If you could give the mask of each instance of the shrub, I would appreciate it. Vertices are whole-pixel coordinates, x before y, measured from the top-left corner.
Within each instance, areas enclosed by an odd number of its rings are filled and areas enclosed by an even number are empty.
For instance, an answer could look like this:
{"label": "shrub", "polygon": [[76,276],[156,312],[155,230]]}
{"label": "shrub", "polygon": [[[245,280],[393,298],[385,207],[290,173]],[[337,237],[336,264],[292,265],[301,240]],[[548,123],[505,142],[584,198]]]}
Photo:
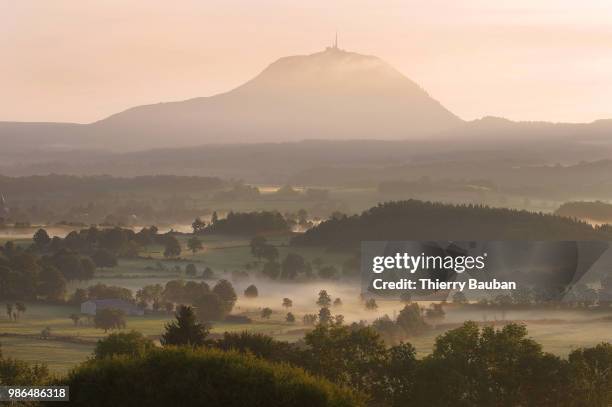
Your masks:
{"label": "shrub", "polygon": [[153,350],[141,358],[117,358],[88,361],[71,372],[61,384],[70,386],[71,405],[88,407],[129,405],[164,406],[200,406],[218,407],[266,406],[343,407],[364,406],[361,396],[339,387],[323,379],[313,377],[300,369],[281,364],[276,364],[259,359],[253,356],[210,349],[166,348]]}
{"label": "shrub", "polygon": [[155,347],[154,343],[139,332],[132,331],[128,333],[114,333],[109,335],[105,338],[101,339],[97,342],[94,354],[97,359],[103,359],[109,357],[123,355],[133,357],[145,355],[144,354]]}

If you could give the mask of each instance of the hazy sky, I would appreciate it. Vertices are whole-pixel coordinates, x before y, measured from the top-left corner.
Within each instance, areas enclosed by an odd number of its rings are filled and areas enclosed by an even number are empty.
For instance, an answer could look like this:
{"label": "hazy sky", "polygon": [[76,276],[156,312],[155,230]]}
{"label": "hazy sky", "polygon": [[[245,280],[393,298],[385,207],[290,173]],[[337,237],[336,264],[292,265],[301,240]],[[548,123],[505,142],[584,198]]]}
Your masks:
{"label": "hazy sky", "polygon": [[612,0],[416,0],[396,1],[374,0],[310,0],[306,1],[238,0],[0,0],[0,120],[90,122],[135,105],[217,94],[245,82],[281,56],[318,52],[331,42],[336,28],[339,32],[340,48],[379,56],[425,88],[435,98],[465,120],[493,114],[519,120],[584,121],[612,117]]}

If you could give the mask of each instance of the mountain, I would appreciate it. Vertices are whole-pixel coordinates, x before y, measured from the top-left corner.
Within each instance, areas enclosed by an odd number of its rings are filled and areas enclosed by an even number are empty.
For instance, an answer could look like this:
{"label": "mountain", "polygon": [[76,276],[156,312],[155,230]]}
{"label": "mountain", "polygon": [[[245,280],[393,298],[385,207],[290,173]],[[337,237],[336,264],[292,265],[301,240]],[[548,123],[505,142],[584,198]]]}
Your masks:
{"label": "mountain", "polygon": [[0,123],[0,138],[11,143],[18,132],[25,142],[37,140],[49,146],[65,143],[67,137],[74,143],[73,148],[90,147],[122,149],[187,146],[210,143],[261,142],[294,141],[304,139],[395,139],[424,138],[428,135],[457,127],[463,122],[430,96],[415,83],[377,57],[358,54],[331,47],[319,53],[281,58],[242,86],[223,94],[177,102],[163,103],[135,107],[88,125],[76,127],[60,124],[36,124]]}
{"label": "mountain", "polygon": [[[445,108],[416,84],[379,58],[330,47],[318,53],[280,58],[245,84],[226,93],[176,102],[154,104],[135,107],[90,124],[0,122],[0,164],[23,165],[35,160],[35,153],[79,150],[142,151],[161,148],[179,148],[213,144],[243,144],[293,142],[301,140],[327,140],[331,141],[366,140],[410,141],[413,154],[418,149],[422,153],[474,150],[506,149],[536,142],[549,149],[553,147],[564,150],[562,158],[576,150],[594,150],[598,158],[607,158],[611,146],[612,120],[602,120],[584,124],[533,122],[514,122],[503,118],[489,117],[467,122],[463,121]],[[57,164],[64,165],[63,158]]]}

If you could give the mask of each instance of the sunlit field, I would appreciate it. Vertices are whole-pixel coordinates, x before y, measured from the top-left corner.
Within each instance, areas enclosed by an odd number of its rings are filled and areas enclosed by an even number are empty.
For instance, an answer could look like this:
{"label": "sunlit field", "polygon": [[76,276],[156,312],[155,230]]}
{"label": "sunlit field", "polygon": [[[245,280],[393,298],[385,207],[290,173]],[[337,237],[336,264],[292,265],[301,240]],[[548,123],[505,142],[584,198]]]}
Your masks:
{"label": "sunlit field", "polygon": [[[256,276],[253,270],[246,278],[231,272],[245,270],[246,264],[255,261],[250,252],[249,239],[226,236],[203,236],[204,249],[194,254],[186,250],[186,237],[179,238],[184,248],[179,260],[164,260],[162,246],[150,246],[137,259],[121,259],[117,267],[110,269],[98,269],[93,280],[69,283],[69,292],[99,283],[129,288],[134,292],[146,285],[163,284],[172,279],[203,281],[199,278],[185,275],[185,265],[194,263],[200,273],[207,266],[216,274],[212,280],[204,280],[210,285],[223,278],[231,281],[239,297],[232,314],[249,316],[253,322],[248,324],[213,322],[211,332],[213,338],[225,332],[247,331],[264,333],[280,340],[298,341],[313,327],[302,324],[303,314],[319,312],[316,302],[320,290],[326,290],[333,299],[340,298],[343,305],[330,308],[333,314],[342,314],[347,322],[371,322],[385,314],[395,318],[404,305],[398,301],[380,300],[376,310],[366,310],[360,296],[360,284],[357,279],[317,280],[282,282]],[[33,362],[46,362],[54,372],[63,372],[90,356],[97,340],[107,335],[103,330],[94,328],[93,323],[84,318],[78,326],[68,316],[81,311],[78,306],[26,303],[27,310],[16,323],[0,313],[0,342],[6,355]],[[424,335],[406,339],[416,347],[419,357],[430,353],[436,336],[469,320],[500,326],[511,320],[527,324],[530,336],[542,344],[545,351],[565,356],[572,350],[584,346],[591,346],[609,339],[612,328],[612,319],[605,313],[572,312],[549,310],[496,311],[459,308],[449,303],[444,320]],[[325,265],[333,265],[340,269],[348,254],[332,253],[316,248],[296,249],[289,246],[289,237],[281,236],[268,239],[279,250],[281,258],[291,252],[297,252],[308,260],[321,259]],[[157,341],[167,324],[174,316],[170,314],[159,313],[140,317],[130,316],[126,318],[127,330],[136,330]],[[258,298],[246,298],[243,294],[245,288],[254,283],[260,292]],[[269,319],[263,319],[260,314],[263,307],[270,307],[273,312]],[[285,323],[285,316],[289,310],[296,316],[296,323]],[[294,301],[290,309],[282,306],[283,297]],[[51,336],[44,340],[40,333],[46,328],[50,328]],[[30,238],[21,238],[16,244],[28,245]]]}

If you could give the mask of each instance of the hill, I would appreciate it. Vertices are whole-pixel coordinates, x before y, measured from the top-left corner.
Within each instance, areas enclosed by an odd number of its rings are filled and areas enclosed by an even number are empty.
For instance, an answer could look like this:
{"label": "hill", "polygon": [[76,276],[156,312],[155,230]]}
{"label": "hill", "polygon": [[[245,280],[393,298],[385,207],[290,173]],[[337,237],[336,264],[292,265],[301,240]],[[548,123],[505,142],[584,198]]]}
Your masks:
{"label": "hill", "polygon": [[602,223],[608,223],[612,221],[612,204],[599,201],[592,202],[586,201],[580,201],[578,202],[567,202],[560,206],[555,212],[557,215],[564,216]]}
{"label": "hill", "polygon": [[474,205],[451,205],[413,200],[384,203],[365,211],[360,215],[337,217],[324,222],[292,240],[292,245],[303,246],[320,246],[339,249],[357,249],[362,241],[407,240],[433,241],[440,240],[612,240],[612,230],[608,227],[593,227],[586,223],[554,215]]}
{"label": "hill", "polygon": [[[71,148],[140,149],[155,147],[185,146],[212,143],[259,142],[272,142],[308,139],[401,139],[421,137],[458,126],[462,121],[430,96],[415,83],[378,58],[333,48],[315,54],[284,57],[273,63],[253,79],[227,93],[177,102],[152,104],[132,108],[91,124],[79,126],[68,131],[59,124],[40,125],[33,123],[0,124],[0,136],[10,143],[18,133],[28,140],[38,140],[51,146],[55,137],[72,138]],[[52,137],[46,139],[40,135],[49,131]]]}

